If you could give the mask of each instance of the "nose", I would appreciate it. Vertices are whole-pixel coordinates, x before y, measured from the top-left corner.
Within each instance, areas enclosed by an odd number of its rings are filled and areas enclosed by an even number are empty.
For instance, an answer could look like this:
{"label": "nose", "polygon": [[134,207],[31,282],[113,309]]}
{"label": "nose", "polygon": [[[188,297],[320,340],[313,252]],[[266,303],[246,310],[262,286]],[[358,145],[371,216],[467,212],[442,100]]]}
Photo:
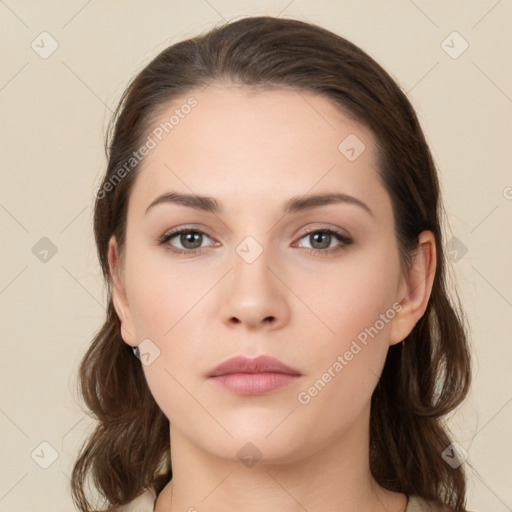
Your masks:
{"label": "nose", "polygon": [[283,282],[283,277],[279,275],[278,264],[272,262],[268,250],[264,249],[255,261],[249,263],[235,253],[233,260],[233,269],[228,278],[223,290],[224,296],[221,308],[222,321],[229,327],[237,326],[251,330],[272,330],[281,328],[288,322],[290,314],[288,299],[289,290]]}

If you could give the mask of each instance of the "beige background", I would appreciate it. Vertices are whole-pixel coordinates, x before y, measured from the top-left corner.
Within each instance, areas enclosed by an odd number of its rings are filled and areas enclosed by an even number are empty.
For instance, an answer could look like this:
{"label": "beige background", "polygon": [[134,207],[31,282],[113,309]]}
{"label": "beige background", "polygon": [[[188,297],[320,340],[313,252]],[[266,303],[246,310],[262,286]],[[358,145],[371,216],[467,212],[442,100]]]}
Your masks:
{"label": "beige background", "polygon": [[[76,367],[91,338],[103,321],[105,298],[91,227],[93,195],[104,167],[103,138],[108,118],[130,77],[167,45],[195,34],[223,20],[245,15],[279,15],[317,23],[352,40],[380,62],[407,92],[417,111],[438,164],[452,234],[458,239],[452,265],[471,324],[476,376],[471,396],[450,422],[460,445],[469,453],[469,505],[471,510],[501,512],[512,510],[510,426],[512,422],[511,331],[512,306],[511,239],[512,202],[511,143],[512,127],[511,0],[452,1],[404,0],[390,2],[305,0],[281,1],[189,0],[159,2],[87,0],[47,1],[0,0],[1,39],[0,100],[2,115],[0,139],[2,143],[0,203],[1,249],[0,283],[1,333],[2,337],[0,423],[2,442],[0,456],[0,511],[72,511],[68,487],[73,458],[91,423],[74,400]],[[41,260],[46,236],[58,250]],[[45,59],[39,55],[52,47],[45,30],[58,44],[57,50]],[[464,47],[466,40],[468,49],[453,59]]]}

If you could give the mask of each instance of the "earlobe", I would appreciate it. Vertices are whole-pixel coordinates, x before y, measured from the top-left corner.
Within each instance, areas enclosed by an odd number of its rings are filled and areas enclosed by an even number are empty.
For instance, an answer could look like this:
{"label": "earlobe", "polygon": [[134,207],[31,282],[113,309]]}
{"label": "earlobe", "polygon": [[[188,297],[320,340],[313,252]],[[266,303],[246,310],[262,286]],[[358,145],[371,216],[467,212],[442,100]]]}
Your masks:
{"label": "earlobe", "polygon": [[390,345],[396,344],[403,340],[408,336],[425,312],[430,298],[436,270],[436,252],[435,237],[431,231],[423,231],[418,238],[418,247],[408,276],[404,276],[400,288],[398,299],[402,307],[393,320],[390,330],[389,341]]}
{"label": "earlobe", "polygon": [[112,301],[118,317],[121,323],[121,335],[123,339],[128,345],[135,346],[137,345],[135,334],[135,329],[133,323],[124,285],[121,274],[121,270],[119,260],[119,252],[117,242],[113,235],[109,241],[108,250],[108,258],[112,287]]}

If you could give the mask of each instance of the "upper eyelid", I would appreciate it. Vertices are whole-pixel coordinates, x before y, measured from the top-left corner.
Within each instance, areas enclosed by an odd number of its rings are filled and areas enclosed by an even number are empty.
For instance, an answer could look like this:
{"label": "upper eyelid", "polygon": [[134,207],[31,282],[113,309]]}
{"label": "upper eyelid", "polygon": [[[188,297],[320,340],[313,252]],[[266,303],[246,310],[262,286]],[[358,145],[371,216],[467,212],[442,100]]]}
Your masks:
{"label": "upper eyelid", "polygon": [[207,236],[208,238],[213,239],[214,239],[214,237],[208,234],[205,230],[200,228],[190,227],[184,226],[186,227],[178,228],[176,229],[164,234],[161,238],[172,238],[183,233],[184,232],[197,232]]}

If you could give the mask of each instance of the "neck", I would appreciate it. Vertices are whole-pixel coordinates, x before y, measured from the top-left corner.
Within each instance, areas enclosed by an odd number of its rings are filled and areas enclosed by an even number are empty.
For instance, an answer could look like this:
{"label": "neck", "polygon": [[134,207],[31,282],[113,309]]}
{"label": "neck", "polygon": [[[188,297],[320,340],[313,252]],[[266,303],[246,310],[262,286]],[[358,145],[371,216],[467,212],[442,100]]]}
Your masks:
{"label": "neck", "polygon": [[171,462],[173,470],[173,479],[160,494],[156,503],[155,512],[199,511],[220,512],[227,510],[242,510],[246,512],[278,511],[285,512],[295,512],[299,511],[316,512],[331,510],[346,512],[404,512],[407,501],[406,495],[389,491],[379,486],[371,475],[369,464],[368,410],[341,439],[306,457],[298,454],[286,464],[266,462],[264,455],[254,466],[246,466],[236,459],[220,459],[194,445],[178,430],[171,425]]}

